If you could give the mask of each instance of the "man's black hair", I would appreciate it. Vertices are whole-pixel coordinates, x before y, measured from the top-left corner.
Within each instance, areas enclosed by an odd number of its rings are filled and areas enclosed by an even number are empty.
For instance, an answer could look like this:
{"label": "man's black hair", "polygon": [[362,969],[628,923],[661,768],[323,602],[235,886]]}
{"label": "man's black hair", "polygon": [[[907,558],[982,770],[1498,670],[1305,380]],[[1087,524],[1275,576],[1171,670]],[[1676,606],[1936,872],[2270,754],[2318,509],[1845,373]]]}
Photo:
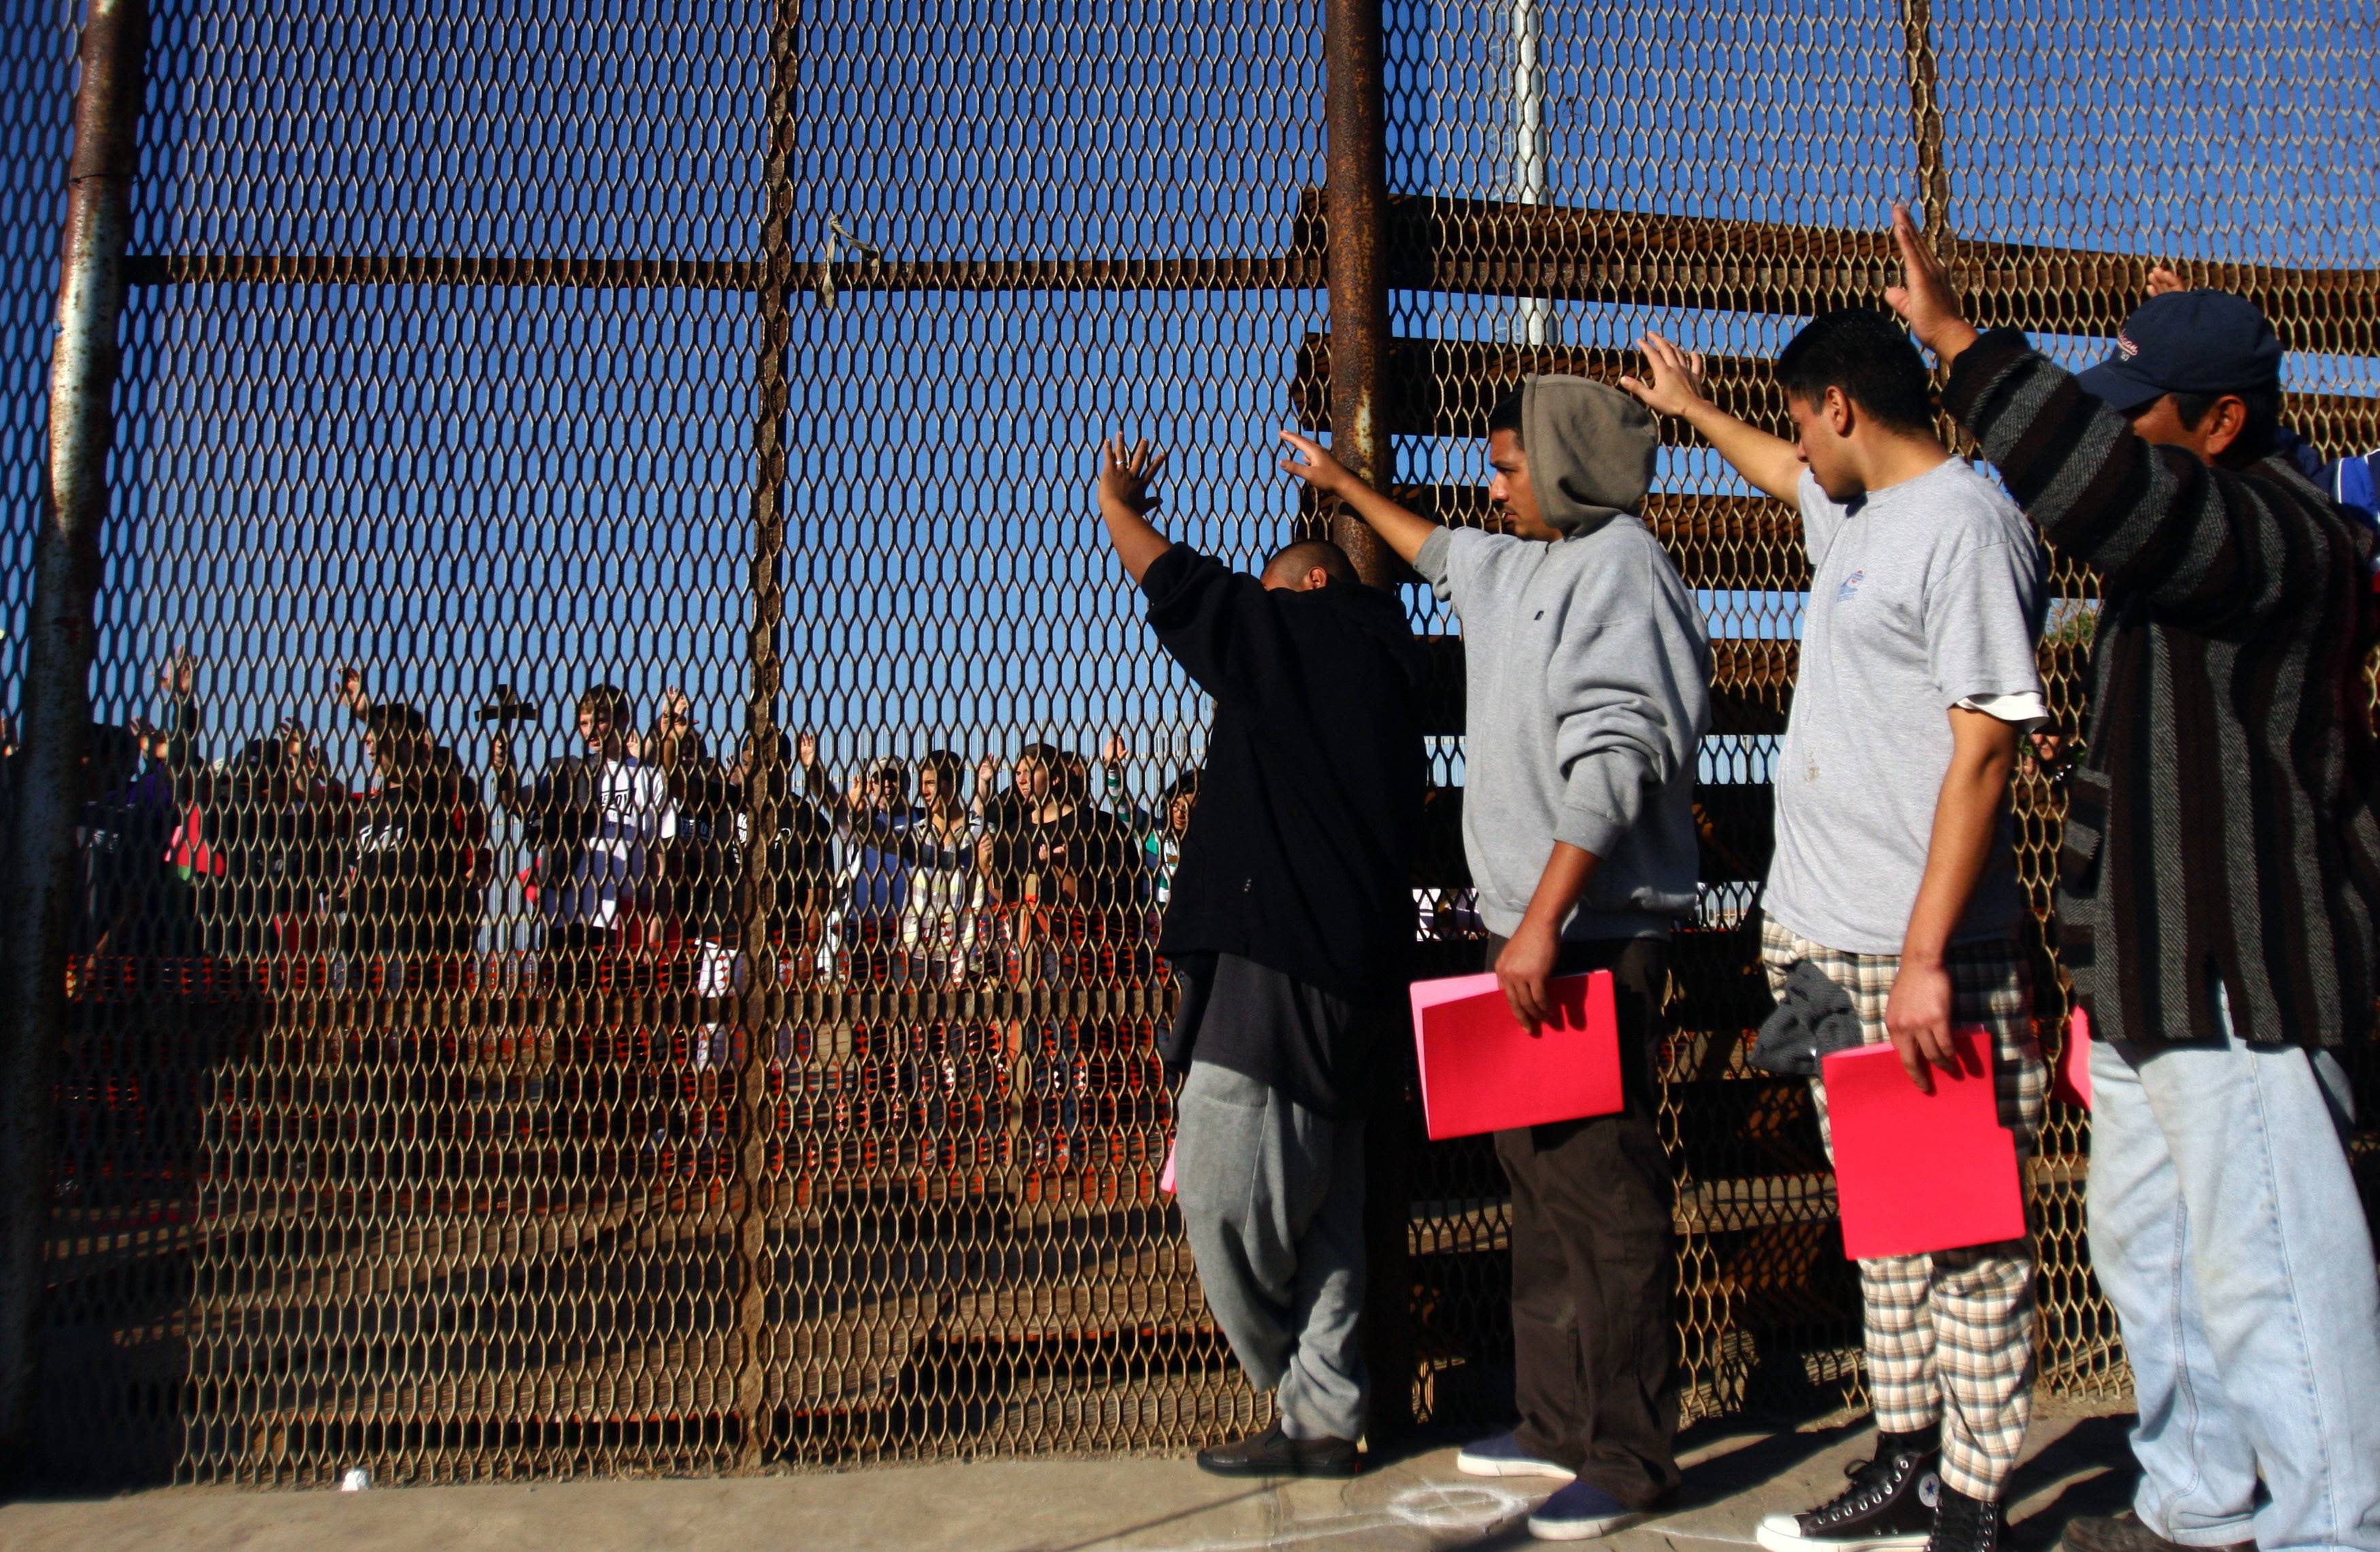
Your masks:
{"label": "man's black hair", "polygon": [[1293,542],[1277,552],[1268,559],[1263,570],[1264,576],[1269,578],[1278,576],[1300,576],[1318,567],[1335,583],[1354,583],[1360,579],[1350,559],[1339,546],[1326,540],[1309,539]]}
{"label": "man's black hair", "polygon": [[[2263,388],[2239,392],[2231,395],[2241,399],[2247,416],[2241,430],[2226,455],[2252,459],[2267,456],[2276,443],[2283,405],[2279,389]],[[2169,394],[2178,418],[2185,429],[2195,430],[2224,394],[2175,392]]]}
{"label": "man's black hair", "polygon": [[110,791],[131,781],[139,772],[142,758],[141,743],[128,727],[113,723],[94,723],[90,731],[83,755],[85,768],[93,785],[102,791]]}
{"label": "man's black hair", "polygon": [[1490,409],[1488,424],[1488,434],[1491,437],[1499,431],[1510,431],[1518,439],[1523,439],[1523,391],[1516,386],[1500,398]]}
{"label": "man's black hair", "polygon": [[369,707],[363,714],[363,721],[367,731],[380,737],[396,736],[401,737],[426,738],[430,732],[428,721],[420,711],[404,701],[386,700]]}
{"label": "man's black hair", "polygon": [[1774,377],[1787,396],[1814,407],[1823,403],[1828,388],[1837,389],[1864,413],[1886,426],[1903,432],[1926,433],[1933,430],[1934,411],[1928,374],[1922,357],[1902,326],[1886,313],[1871,308],[1846,308],[1820,314],[1788,344],[1774,364]]}

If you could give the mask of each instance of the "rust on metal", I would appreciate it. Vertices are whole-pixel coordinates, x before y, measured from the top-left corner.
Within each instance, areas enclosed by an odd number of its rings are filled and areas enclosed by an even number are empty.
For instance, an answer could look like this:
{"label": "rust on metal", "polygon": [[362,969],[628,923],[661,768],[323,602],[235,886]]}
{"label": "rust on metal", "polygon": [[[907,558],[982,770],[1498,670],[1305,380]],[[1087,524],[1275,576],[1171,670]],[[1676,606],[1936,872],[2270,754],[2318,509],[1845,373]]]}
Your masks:
{"label": "rust on metal", "polygon": [[[29,1198],[49,1219],[37,1274],[36,1453],[62,1476],[274,1485],[700,1473],[1052,1452],[1186,1452],[1269,1422],[1208,1312],[1161,1176],[1175,1091],[1156,1053],[1176,991],[1154,944],[1208,709],[1159,658],[1089,511],[1086,446],[1111,428],[1170,445],[1164,526],[1239,567],[1342,516],[1274,479],[1260,442],[1285,408],[1375,479],[1441,522],[1489,523],[1475,437],[1523,370],[1619,375],[1648,323],[1712,356],[1721,402],[1781,430],[1766,362],[1802,315],[1877,297],[1896,273],[1885,232],[1839,225],[1880,176],[1948,225],[1980,321],[2104,336],[2140,301],[2154,255],[2263,305],[2299,359],[2298,420],[2333,453],[2380,444],[2380,293],[2337,215],[2373,202],[2350,118],[2321,103],[2364,63],[2327,33],[2289,45],[2313,179],[2195,180],[2197,129],[2107,111],[2128,71],[2249,68],[2288,15],[2214,35],[2144,15],[2117,48],[2080,33],[2017,50],[1992,17],[1902,7],[1761,54],[1623,8],[1524,4],[1160,14],[1020,29],[850,0],[773,1],[747,27],[600,0],[524,48],[510,7],[387,14],[376,50],[407,61],[407,91],[305,6],[157,39],[127,355],[103,598],[61,616],[52,564],[32,624],[79,630],[109,721],[157,714],[156,656],[200,655],[195,691],[165,691],[140,782],[91,798],[55,1074],[12,1089],[13,1118],[49,1084],[56,1166]],[[1788,1396],[1861,1403],[1857,1268],[1843,1259],[1808,1086],[1749,1066],[1750,1035],[1770,1010],[1755,933],[1808,566],[1794,516],[1693,455],[1665,456],[1642,515],[1697,593],[1711,635],[1716,727],[1697,760],[1698,903],[1673,935],[1658,1119],[1676,1180],[1678,1370],[1687,1420]],[[1488,1140],[1419,1138],[1408,1084],[1385,1083],[1369,1135],[1376,1440],[1407,1405],[1443,1432],[1494,1426],[1510,1342],[1506,1185]],[[1413,880],[1417,974],[1475,972],[1483,936],[1463,845],[1463,649],[1454,618],[1377,552],[1365,576],[1408,588],[1427,667],[1416,697],[1433,772]],[[2054,736],[2076,732],[2097,584],[2055,554],[2042,666],[2053,738],[2021,757],[2011,816],[2045,1046],[2063,1025],[2050,905],[2063,803]],[[2042,1384],[2104,1401],[2126,1372],[2082,1230],[2088,1116],[2057,1106],[2031,1174],[2043,1272]],[[586,804],[504,812],[472,748],[506,684],[546,705],[540,781],[568,797],[600,766],[635,887],[590,903]],[[679,731],[596,761],[570,697],[598,684],[691,694]],[[64,446],[91,428],[101,307],[61,335]],[[438,800],[407,892],[371,888],[410,794]],[[62,71],[65,34],[0,33],[15,80]],[[898,836],[928,755],[947,794],[931,843]],[[2074,174],[2074,123],[2136,172],[2119,191]],[[79,132],[77,204],[105,214],[112,164]],[[409,705],[434,733],[429,765],[379,758]],[[381,705],[341,709],[325,656],[352,649]],[[0,553],[0,625],[28,617],[33,574]],[[672,793],[674,835],[622,763],[651,758]],[[36,639],[33,720],[73,676]],[[81,455],[51,494],[69,517],[95,501]],[[8,1124],[0,1149],[18,1184],[39,1128]]]}
{"label": "rust on metal", "polygon": [[798,261],[787,254],[785,262],[455,254],[219,253],[137,255],[130,272],[135,285],[436,285],[625,289],[662,288],[748,292],[768,290],[773,277],[785,292],[876,293],[1125,291],[1159,293],[1314,288],[1324,283],[1320,247],[1270,255],[1090,258],[887,259],[876,262]]}
{"label": "rust on metal", "polygon": [[43,1291],[42,1244],[51,1196],[60,1048],[67,1018],[69,892],[91,708],[88,680],[93,661],[108,457],[115,436],[111,401],[119,368],[117,331],[126,294],[125,264],[148,30],[146,0],[91,0],[82,28],[50,379],[42,512],[36,535],[22,699],[23,755],[14,757],[15,809],[5,843],[9,906],[0,956],[0,1463],[20,1461],[37,1425],[31,1406],[35,1328]]}
{"label": "rust on metal", "polygon": [[741,946],[750,978],[742,1007],[735,1159],[735,1462],[742,1469],[756,1469],[768,1456],[774,1415],[767,1396],[768,1361],[775,1336],[767,1315],[775,1266],[770,1252],[770,1210],[773,1204],[768,1144],[771,1108],[768,1079],[783,1011],[777,947],[772,941],[780,784],[794,775],[780,746],[777,707],[783,685],[782,641],[784,608],[786,435],[792,344],[793,228],[799,115],[801,0],[775,0],[770,30],[759,339],[755,371],[748,665],[744,864],[738,883]]}
{"label": "rust on metal", "polygon": [[1929,0],[1900,0],[1904,36],[1904,56],[1912,139],[1916,149],[1919,206],[1922,226],[1945,249],[1956,247],[1949,218],[1950,186],[1945,149],[1945,121],[1939,100],[1940,88]]}
{"label": "rust on metal", "polygon": [[[1433,195],[1390,196],[1391,285],[1424,290],[1715,309],[1798,316],[1857,302],[1875,303],[1900,276],[1889,232]],[[2155,257],[1961,236],[1959,278],[1980,321],[2057,333],[2110,336],[2143,298]],[[2344,352],[2371,351],[2380,306],[2380,272],[2192,260],[2185,265],[2193,283],[2236,292],[2256,301],[2294,349]],[[1325,192],[1307,190],[1295,228],[1305,242],[1326,223]]]}
{"label": "rust on metal", "polygon": [[[1387,389],[1378,415],[1390,432],[1478,439],[1496,401],[1527,372],[1566,372],[1615,383],[1642,366],[1633,351],[1604,346],[1524,348],[1491,342],[1398,338],[1387,344]],[[2371,445],[2380,439],[2380,397],[2289,391],[2283,395],[2286,423],[2321,447],[2342,448]],[[1714,354],[1705,358],[1711,397],[1724,409],[1777,434],[1791,436],[1791,424],[1766,359]],[[1333,339],[1315,333],[1301,345],[1292,403],[1302,424],[1316,429],[1335,424]],[[1666,418],[1660,423],[1665,441],[1676,445],[1701,445],[1693,429]]]}
{"label": "rust on metal", "polygon": [[[1393,479],[1393,447],[1383,410],[1389,342],[1385,91],[1380,0],[1328,0],[1324,22],[1325,85],[1330,216],[1325,250],[1331,335],[1340,344],[1328,367],[1334,409],[1328,418],[1334,455],[1361,479],[1384,485]],[[1330,535],[1347,552],[1366,582],[1380,586],[1390,574],[1390,553],[1353,513],[1340,513]]]}

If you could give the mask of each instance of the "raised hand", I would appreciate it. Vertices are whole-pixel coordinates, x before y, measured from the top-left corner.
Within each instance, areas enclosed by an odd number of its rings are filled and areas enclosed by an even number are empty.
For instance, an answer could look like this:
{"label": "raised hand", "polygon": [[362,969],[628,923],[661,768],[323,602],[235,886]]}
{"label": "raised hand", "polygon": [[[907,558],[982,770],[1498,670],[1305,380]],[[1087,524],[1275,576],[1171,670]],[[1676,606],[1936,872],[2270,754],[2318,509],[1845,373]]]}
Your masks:
{"label": "raised hand", "polygon": [[796,742],[796,757],[799,767],[806,770],[818,764],[819,751],[819,740],[814,733],[804,731],[798,734]]}
{"label": "raised hand", "polygon": [[163,760],[167,757],[169,742],[167,736],[142,718],[135,717],[129,720],[128,730],[132,734],[139,751],[146,758]]}
{"label": "raised hand", "polygon": [[198,659],[185,649],[176,649],[170,655],[160,672],[161,689],[169,698],[178,701],[187,701],[194,697]]}
{"label": "raised hand", "polygon": [[1916,341],[1933,350],[1945,366],[1974,342],[1979,333],[1963,317],[1963,309],[1947,271],[1914,222],[1905,204],[1895,202],[1892,229],[1902,261],[1903,284],[1886,288],[1885,300],[1907,322]]}
{"label": "raised hand", "polygon": [[681,733],[690,726],[690,700],[682,688],[674,685],[664,689],[658,721],[662,727],[675,733]]}
{"label": "raised hand", "polygon": [[2160,263],[2151,269],[2146,278],[2145,292],[2150,298],[2190,289],[2188,283],[2174,270]]}
{"label": "raised hand", "polygon": [[1128,446],[1120,433],[1102,443],[1098,493],[1102,504],[1112,503],[1144,518],[1162,504],[1148,490],[1168,456],[1145,438]]}
{"label": "raised hand", "polygon": [[1000,762],[997,758],[987,755],[978,761],[975,770],[975,791],[978,799],[990,796],[998,781],[1000,770]]}
{"label": "raised hand", "polygon": [[1296,431],[1285,429],[1279,433],[1281,441],[1289,444],[1298,457],[1281,460],[1278,467],[1283,471],[1297,477],[1324,496],[1339,496],[1356,482],[1353,475],[1319,443]]}
{"label": "raised hand", "polygon": [[1646,359],[1648,379],[1624,375],[1618,384],[1655,412],[1677,418],[1686,418],[1695,406],[1709,403],[1703,353],[1686,351],[1657,333],[1647,332],[1636,344]]}
{"label": "raised hand", "polygon": [[359,668],[350,665],[339,669],[337,698],[340,704],[358,716],[363,715],[369,709],[369,700],[364,689],[363,676]]}
{"label": "raised hand", "polygon": [[1112,770],[1120,770],[1130,762],[1130,746],[1126,739],[1120,734],[1111,735],[1102,751],[1101,764]]}

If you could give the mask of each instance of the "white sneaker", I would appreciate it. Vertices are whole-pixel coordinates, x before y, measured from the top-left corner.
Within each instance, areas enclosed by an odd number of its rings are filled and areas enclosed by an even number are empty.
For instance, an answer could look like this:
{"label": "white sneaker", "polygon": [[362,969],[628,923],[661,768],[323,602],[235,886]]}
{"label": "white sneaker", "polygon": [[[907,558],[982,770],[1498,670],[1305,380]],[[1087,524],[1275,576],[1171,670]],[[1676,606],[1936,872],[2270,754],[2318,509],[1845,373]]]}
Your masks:
{"label": "white sneaker", "polygon": [[1529,1455],[1518,1445],[1510,1432],[1471,1444],[1460,1452],[1455,1462],[1459,1471],[1475,1476],[1540,1478],[1566,1483],[1574,1479],[1575,1472],[1551,1461]]}

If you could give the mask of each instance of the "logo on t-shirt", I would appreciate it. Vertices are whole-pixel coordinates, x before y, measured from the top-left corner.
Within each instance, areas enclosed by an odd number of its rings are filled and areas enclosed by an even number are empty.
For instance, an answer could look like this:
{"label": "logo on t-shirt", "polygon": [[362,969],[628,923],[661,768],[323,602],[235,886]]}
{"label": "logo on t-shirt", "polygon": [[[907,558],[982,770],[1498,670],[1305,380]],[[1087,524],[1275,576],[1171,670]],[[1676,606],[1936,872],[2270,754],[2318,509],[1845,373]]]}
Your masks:
{"label": "logo on t-shirt", "polygon": [[1838,603],[1852,601],[1864,579],[1864,568],[1853,571],[1839,587],[1837,597]]}

